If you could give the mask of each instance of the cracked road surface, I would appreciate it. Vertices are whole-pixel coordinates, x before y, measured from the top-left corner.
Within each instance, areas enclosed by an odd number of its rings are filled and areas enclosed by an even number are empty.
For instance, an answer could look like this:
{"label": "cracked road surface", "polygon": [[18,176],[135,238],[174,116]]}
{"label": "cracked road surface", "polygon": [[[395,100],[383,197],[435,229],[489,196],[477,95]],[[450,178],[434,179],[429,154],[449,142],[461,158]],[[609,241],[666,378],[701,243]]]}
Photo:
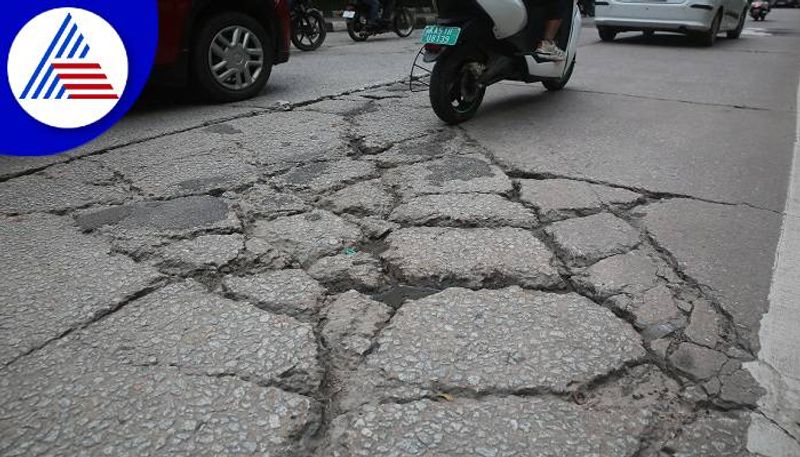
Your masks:
{"label": "cracked road surface", "polygon": [[748,430],[755,419],[761,432],[784,443],[783,455],[798,455],[798,404],[784,404],[779,412],[762,410],[763,389],[745,367],[759,354],[759,324],[765,312],[795,136],[795,94],[800,66],[800,12],[777,9],[759,31],[709,49],[695,48],[679,37],[623,37],[614,44],[600,43],[588,27],[582,41],[579,69],[569,90],[549,95],[537,86],[504,84],[491,89],[478,119],[460,128],[445,127],[433,116],[425,94],[412,94],[400,83],[416,45],[390,38],[354,46],[338,33],[317,53],[295,55],[291,64],[277,69],[270,91],[247,103],[226,106],[144,105],[103,138],[74,152],[50,158],[0,159],[0,455],[56,455],[485,456],[766,456],[748,444]]}

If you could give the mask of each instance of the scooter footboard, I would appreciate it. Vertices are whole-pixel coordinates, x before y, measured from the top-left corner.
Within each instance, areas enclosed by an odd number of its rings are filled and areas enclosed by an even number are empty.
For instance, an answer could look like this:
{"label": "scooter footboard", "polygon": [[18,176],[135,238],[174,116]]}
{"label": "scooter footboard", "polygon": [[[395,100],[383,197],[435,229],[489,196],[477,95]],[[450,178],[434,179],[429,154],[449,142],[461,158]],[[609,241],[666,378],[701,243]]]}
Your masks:
{"label": "scooter footboard", "polygon": [[567,21],[562,22],[562,28],[559,33],[557,45],[567,52],[566,60],[561,62],[538,62],[531,56],[526,56],[526,60],[528,68],[529,74],[536,78],[561,78],[575,57],[576,52],[581,30],[581,19],[579,11],[575,8],[571,8],[572,19],[568,22],[569,27],[566,27]]}

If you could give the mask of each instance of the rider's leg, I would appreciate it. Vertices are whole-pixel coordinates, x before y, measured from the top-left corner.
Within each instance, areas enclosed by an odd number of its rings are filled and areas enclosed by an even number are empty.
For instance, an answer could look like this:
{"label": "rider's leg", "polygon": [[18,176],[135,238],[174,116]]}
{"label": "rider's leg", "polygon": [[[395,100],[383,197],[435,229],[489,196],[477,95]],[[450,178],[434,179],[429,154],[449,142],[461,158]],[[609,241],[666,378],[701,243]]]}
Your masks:
{"label": "rider's leg", "polygon": [[394,9],[395,0],[384,0],[383,3],[383,12],[382,19],[387,21],[391,19]]}
{"label": "rider's leg", "polygon": [[366,0],[365,2],[369,7],[368,11],[369,11],[367,18],[368,23],[376,23],[379,16],[380,0]]}
{"label": "rider's leg", "polygon": [[562,21],[561,19],[554,19],[552,20],[548,20],[545,22],[544,33],[544,41],[554,42],[559,29],[561,25]]}
{"label": "rider's leg", "polygon": [[535,51],[535,55],[542,60],[557,61],[562,61],[566,59],[566,53],[555,44],[555,40],[562,22],[565,12],[566,1],[572,0],[556,0],[547,3],[547,9],[545,19],[545,23],[543,40],[539,44]]}

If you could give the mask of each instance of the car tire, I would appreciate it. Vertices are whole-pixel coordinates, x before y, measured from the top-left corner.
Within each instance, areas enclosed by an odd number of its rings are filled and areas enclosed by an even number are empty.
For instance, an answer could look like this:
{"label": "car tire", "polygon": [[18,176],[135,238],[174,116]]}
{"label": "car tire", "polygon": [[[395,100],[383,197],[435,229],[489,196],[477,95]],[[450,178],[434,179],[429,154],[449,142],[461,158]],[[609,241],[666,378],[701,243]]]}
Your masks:
{"label": "car tire", "polygon": [[[217,102],[226,102],[239,101],[251,98],[261,92],[269,79],[272,70],[274,49],[272,38],[260,23],[251,16],[236,12],[226,12],[212,16],[201,24],[191,46],[190,75],[194,86],[204,98]],[[213,69],[224,61],[229,62],[234,57],[245,64],[235,68],[225,64],[218,70]],[[219,52],[231,53],[232,58],[224,59]],[[260,60],[249,60],[257,57],[257,48],[261,51]],[[230,46],[221,45],[224,39]],[[227,72],[231,72],[231,76],[223,78]],[[233,35],[238,27],[239,35]],[[242,39],[242,43],[234,42]],[[243,32],[250,32],[250,36]]]}
{"label": "car tire", "polygon": [[747,8],[745,8],[740,17],[739,22],[736,29],[726,32],[727,39],[738,39],[742,32],[745,24],[747,13]]}
{"label": "car tire", "polygon": [[602,41],[607,42],[613,42],[618,32],[614,29],[603,27],[598,27],[598,33]]}
{"label": "car tire", "polygon": [[648,39],[652,39],[654,37],[655,33],[653,30],[644,30],[643,33],[644,38]]}
{"label": "car tire", "polygon": [[719,33],[721,24],[722,16],[722,10],[719,10],[712,21],[709,30],[698,35],[698,43],[702,46],[709,47],[713,46]]}

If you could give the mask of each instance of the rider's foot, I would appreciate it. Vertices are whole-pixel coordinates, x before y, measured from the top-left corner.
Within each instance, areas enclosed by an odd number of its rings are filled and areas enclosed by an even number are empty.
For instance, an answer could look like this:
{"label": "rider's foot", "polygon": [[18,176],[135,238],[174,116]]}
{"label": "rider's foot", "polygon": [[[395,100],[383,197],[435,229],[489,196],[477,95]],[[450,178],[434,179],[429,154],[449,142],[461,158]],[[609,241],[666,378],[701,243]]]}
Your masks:
{"label": "rider's foot", "polygon": [[535,50],[535,55],[539,58],[543,60],[552,61],[564,61],[566,58],[566,53],[557,46],[556,46],[554,42],[550,41],[543,40]]}

